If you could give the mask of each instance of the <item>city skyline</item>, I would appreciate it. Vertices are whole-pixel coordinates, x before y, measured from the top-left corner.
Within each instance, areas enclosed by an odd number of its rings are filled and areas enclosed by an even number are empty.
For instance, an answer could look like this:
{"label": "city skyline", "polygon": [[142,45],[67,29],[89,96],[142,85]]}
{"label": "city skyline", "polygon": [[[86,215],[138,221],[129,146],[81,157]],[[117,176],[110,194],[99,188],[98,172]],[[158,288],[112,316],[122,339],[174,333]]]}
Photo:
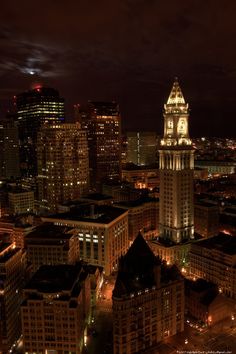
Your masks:
{"label": "city skyline", "polygon": [[229,0],[222,10],[220,4],[210,1],[200,5],[196,2],[183,1],[179,4],[158,4],[154,1],[147,2],[141,1],[104,1],[98,5],[89,3],[81,5],[73,0],[65,9],[65,2],[60,0],[56,7],[48,3],[46,12],[42,2],[36,12],[34,5],[25,0],[19,9],[14,1],[3,6],[1,13],[0,41],[2,52],[0,67],[0,108],[1,116],[13,95],[29,89],[32,82],[40,80],[45,86],[55,87],[66,100],[68,120],[71,120],[73,103],[84,103],[88,100],[116,100],[120,105],[123,129],[130,130],[151,130],[162,131],[162,102],[166,101],[166,93],[175,76],[179,76],[179,81],[187,95],[186,99],[191,105],[192,128],[190,132],[191,136],[233,136],[232,124],[235,113],[234,103],[235,91],[235,67],[230,38],[234,38],[235,31],[233,17],[235,4]]}
{"label": "city skyline", "polygon": [[236,87],[236,69],[233,44],[236,33],[235,20],[236,2],[229,0],[223,6],[215,0],[198,1],[118,0],[83,1],[45,0],[38,1],[3,1],[0,13],[0,317],[0,354],[125,354],[236,353],[236,139],[234,126]]}

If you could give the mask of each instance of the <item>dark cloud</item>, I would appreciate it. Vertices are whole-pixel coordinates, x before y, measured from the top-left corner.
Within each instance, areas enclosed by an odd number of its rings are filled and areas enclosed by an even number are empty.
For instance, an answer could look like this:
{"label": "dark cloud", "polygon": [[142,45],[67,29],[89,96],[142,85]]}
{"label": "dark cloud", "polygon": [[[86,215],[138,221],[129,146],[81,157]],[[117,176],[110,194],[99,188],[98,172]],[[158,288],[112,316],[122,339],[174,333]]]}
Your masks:
{"label": "dark cloud", "polygon": [[[45,84],[57,87],[67,100],[69,108],[75,102],[91,99],[116,99],[120,102],[123,113],[123,126],[132,129],[161,129],[161,114],[164,101],[168,95],[173,77],[179,76],[186,97],[192,109],[191,121],[193,134],[232,134],[231,128],[236,109],[233,103],[236,96],[236,67],[234,43],[236,32],[234,21],[236,2],[229,0],[223,4],[218,0],[183,0],[179,1],[173,0],[166,1],[152,0],[68,0],[43,0],[36,2],[25,0],[20,1],[12,0],[1,5],[0,20],[0,98],[5,99],[7,95],[27,89],[33,79],[41,79]],[[206,118],[209,124],[205,126]],[[223,129],[220,122],[224,122]]]}

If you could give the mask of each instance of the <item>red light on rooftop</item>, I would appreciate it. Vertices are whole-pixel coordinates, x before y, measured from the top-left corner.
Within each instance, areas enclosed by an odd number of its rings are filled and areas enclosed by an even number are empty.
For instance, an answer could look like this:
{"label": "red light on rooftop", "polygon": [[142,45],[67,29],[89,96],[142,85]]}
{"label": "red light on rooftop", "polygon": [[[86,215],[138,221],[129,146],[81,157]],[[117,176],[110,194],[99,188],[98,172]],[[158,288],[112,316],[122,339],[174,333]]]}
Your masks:
{"label": "red light on rooftop", "polygon": [[34,82],[31,87],[33,88],[31,89],[38,91],[36,92],[40,92],[40,91],[42,88],[42,83],[38,82]]}

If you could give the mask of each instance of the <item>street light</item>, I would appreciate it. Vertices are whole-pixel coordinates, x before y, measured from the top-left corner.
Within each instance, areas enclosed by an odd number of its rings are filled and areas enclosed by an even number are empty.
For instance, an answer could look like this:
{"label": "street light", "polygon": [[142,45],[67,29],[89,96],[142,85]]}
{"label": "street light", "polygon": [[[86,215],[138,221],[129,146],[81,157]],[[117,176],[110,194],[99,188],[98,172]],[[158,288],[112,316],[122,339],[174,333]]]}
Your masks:
{"label": "street light", "polygon": [[188,339],[186,338],[184,342],[186,344],[188,344]]}
{"label": "street light", "polygon": [[232,323],[231,327],[233,327],[235,318],[234,314],[232,314],[231,317]]}

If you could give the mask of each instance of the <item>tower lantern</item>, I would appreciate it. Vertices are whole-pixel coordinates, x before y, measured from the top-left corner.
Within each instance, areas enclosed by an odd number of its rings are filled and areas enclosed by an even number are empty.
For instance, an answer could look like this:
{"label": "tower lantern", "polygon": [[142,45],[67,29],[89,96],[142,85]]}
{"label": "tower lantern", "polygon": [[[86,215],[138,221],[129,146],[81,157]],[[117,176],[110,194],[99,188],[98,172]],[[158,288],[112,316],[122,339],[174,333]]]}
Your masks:
{"label": "tower lantern", "polygon": [[189,108],[187,103],[186,103],[180,87],[177,78],[176,78],[173,84],[173,86],[166,104],[164,106],[164,136],[161,142],[161,146],[174,146],[191,145],[192,143],[189,137],[188,125],[189,113]]}

